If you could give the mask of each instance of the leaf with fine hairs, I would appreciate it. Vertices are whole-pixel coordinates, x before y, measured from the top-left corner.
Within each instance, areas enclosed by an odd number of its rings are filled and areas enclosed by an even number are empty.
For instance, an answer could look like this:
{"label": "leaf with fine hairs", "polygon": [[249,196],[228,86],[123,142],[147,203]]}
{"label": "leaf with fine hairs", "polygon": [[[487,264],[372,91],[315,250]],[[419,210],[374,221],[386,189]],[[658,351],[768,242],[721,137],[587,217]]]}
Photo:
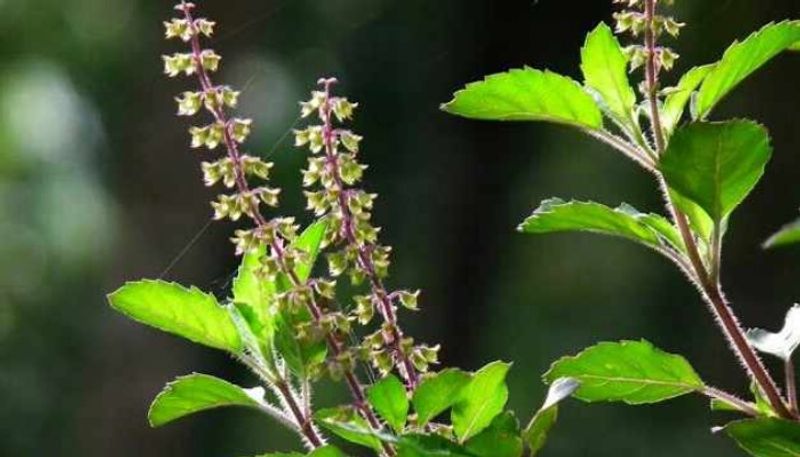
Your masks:
{"label": "leaf with fine hairs", "polygon": [[800,424],[779,419],[759,418],[761,419],[739,421],[731,423],[724,427],[724,431],[737,442],[740,447],[754,457],[795,457],[800,456]]}
{"label": "leaf with fine hairs", "polygon": [[482,81],[471,83],[464,89],[455,93],[453,100],[443,105],[442,109],[449,113],[473,119],[504,121],[545,121],[563,124],[589,130],[600,130],[603,126],[602,113],[592,97],[575,81],[567,77],[548,71],[541,71],[526,67],[488,76]]}
{"label": "leaf with fine hairs", "polygon": [[391,374],[374,384],[367,389],[367,398],[369,402],[378,414],[398,433],[402,432],[406,424],[410,404],[404,384],[394,375]]}
{"label": "leaf with fine hairs", "polygon": [[131,282],[107,296],[112,308],[139,322],[182,337],[200,344],[238,354],[242,349],[242,340],[233,320],[225,308],[221,306],[213,295],[207,294],[194,287],[186,288],[178,284],[161,281],[144,280],[137,282]]}
{"label": "leaf with fine hairs", "polygon": [[492,423],[493,419],[501,413],[508,399],[508,389],[505,380],[511,364],[498,361],[489,364],[474,373],[473,377],[462,391],[458,401],[454,404],[451,414],[454,433],[462,443],[484,430]]}
{"label": "leaf with fine hairs", "polygon": [[585,402],[621,402],[633,405],[656,403],[704,389],[704,384],[692,367],[683,357],[664,352],[645,341],[623,341],[618,343],[605,342],[589,348],[575,356],[563,358],[555,362],[551,368],[544,376],[546,382],[551,383],[560,378],[568,377],[580,381],[580,386],[573,396]]}
{"label": "leaf with fine hairs", "polygon": [[800,219],[784,226],[776,233],[771,236],[763,245],[765,249],[785,246],[800,243]]}
{"label": "leaf with fine hairs", "polygon": [[148,413],[148,418],[151,426],[158,427],[183,417],[202,411],[228,406],[238,406],[259,409],[264,407],[264,388],[245,389],[213,376],[195,373],[190,375],[180,377],[166,386],[153,402]]}
{"label": "leaf with fine hairs", "polygon": [[548,394],[544,403],[531,420],[529,424],[522,433],[522,437],[531,452],[531,457],[536,456],[540,450],[544,447],[549,433],[555,424],[558,416],[558,406],[560,402],[574,394],[576,390],[580,387],[580,382],[572,378],[560,378],[553,381],[549,389]]}
{"label": "leaf with fine hairs", "polygon": [[[744,120],[711,123],[701,122],[687,125],[678,129],[671,139],[668,147],[661,159],[659,166],[670,189],[700,206],[717,225],[721,224],[754,188],[763,175],[765,167],[772,155],[769,136],[765,128],[755,122]],[[680,208],[686,211],[691,208]]]}
{"label": "leaf with fine hairs", "polygon": [[663,217],[655,214],[642,214],[629,205],[624,204],[615,209],[595,202],[566,201],[554,198],[543,202],[537,210],[518,227],[519,232],[533,234],[540,234],[570,231],[582,231],[620,237],[640,243],[651,248],[659,249],[669,244],[681,252],[685,249],[679,234],[673,225]]}
{"label": "leaf with fine hairs", "polygon": [[588,35],[581,51],[581,66],[586,86],[596,93],[602,101],[602,105],[615,121],[629,128],[634,125],[634,107],[636,103],[636,95],[630,84],[627,71],[628,65],[628,59],[610,27],[602,22]]}
{"label": "leaf with fine hairs", "polygon": [[800,40],[800,21],[786,21],[767,25],[744,40],[735,43],[726,50],[722,58],[711,72],[706,77],[698,93],[696,105],[696,119],[705,119],[718,103],[744,80],[764,65],[785,50],[793,48]]}
{"label": "leaf with fine hairs", "polygon": [[713,64],[693,68],[682,76],[677,86],[666,90],[668,94],[665,100],[661,113],[662,126],[665,132],[669,135],[673,132],[678,125],[685,111],[686,106],[689,102],[696,90],[714,67]]}
{"label": "leaf with fine hairs", "polygon": [[435,417],[445,411],[458,401],[462,391],[470,383],[471,375],[458,369],[451,368],[425,377],[413,394],[412,401],[417,417],[417,422],[420,426],[424,426]]}

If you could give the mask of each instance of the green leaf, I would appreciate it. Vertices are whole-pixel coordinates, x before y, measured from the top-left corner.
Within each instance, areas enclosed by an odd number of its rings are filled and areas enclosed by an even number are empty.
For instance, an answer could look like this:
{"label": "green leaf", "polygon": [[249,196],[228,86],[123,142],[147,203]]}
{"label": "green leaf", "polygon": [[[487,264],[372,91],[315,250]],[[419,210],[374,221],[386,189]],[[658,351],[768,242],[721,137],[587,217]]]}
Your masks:
{"label": "green leaf", "polygon": [[636,101],[636,95],[629,82],[627,70],[628,60],[612,30],[605,23],[601,23],[589,34],[581,51],[581,67],[586,85],[600,96],[603,105],[613,118],[623,125],[629,126],[635,125],[633,112]]}
{"label": "green leaf", "polygon": [[235,325],[225,308],[219,305],[214,296],[205,293],[194,287],[187,289],[177,284],[160,281],[145,280],[138,282],[131,282],[108,296],[109,303],[114,309],[139,322],[182,337],[197,343],[238,354],[242,349],[242,342]]}
{"label": "green leaf", "polygon": [[773,355],[785,361],[790,360],[794,352],[800,344],[800,305],[795,304],[786,314],[783,328],[779,332],[775,333],[760,329],[752,329],[748,330],[746,335],[748,340],[755,348],[761,352]]}
{"label": "green leaf", "polygon": [[255,457],[306,457],[306,455],[301,453],[295,452],[283,453],[285,452],[279,452],[275,453],[272,453],[262,454]]}
{"label": "green leaf", "polygon": [[373,449],[379,452],[382,450],[381,440],[371,429],[368,423],[350,407],[339,407],[319,410],[314,415],[315,420],[322,426],[346,441]]}
{"label": "green leaf", "polygon": [[257,457],[347,457],[347,455],[334,446],[329,445],[317,449],[307,454],[297,453],[299,452],[281,453],[273,453],[263,454]]}
{"label": "green leaf", "polygon": [[329,445],[317,449],[308,454],[308,457],[347,457],[346,454],[339,449],[333,446]]}
{"label": "green leaf", "polygon": [[266,248],[262,246],[258,249],[245,254],[239,267],[237,275],[233,282],[232,292],[234,302],[248,304],[261,318],[262,322],[269,322],[269,311],[270,303],[274,298],[276,291],[276,287],[274,282],[264,280],[259,274],[261,264],[260,260],[265,254]]}
{"label": "green leaf", "polygon": [[291,314],[287,312],[280,313],[276,318],[275,346],[277,350],[284,359],[291,371],[302,378],[307,376],[309,367],[324,361],[327,355],[327,349],[326,342],[300,341],[297,337],[297,327],[301,324],[310,320],[310,315],[306,310],[302,310],[296,314]]}
{"label": "green leaf", "polygon": [[778,419],[757,419],[733,422],[724,428],[728,435],[736,441],[740,447],[755,457],[800,457],[800,424]]}
{"label": "green leaf", "polygon": [[738,85],[753,73],[779,54],[800,41],[800,21],[786,21],[776,24],[769,24],[751,35],[742,42],[736,42],[726,50],[721,60],[705,79],[699,91],[697,98],[697,118],[704,119],[721,100]]}
{"label": "green leaf", "polygon": [[473,375],[472,379],[462,391],[459,399],[453,406],[451,413],[452,424],[456,435],[462,443],[479,433],[489,426],[494,418],[501,413],[508,399],[508,389],[505,383],[505,378],[512,364],[497,361],[487,365]]}
{"label": "green leaf", "polygon": [[773,235],[764,243],[763,248],[769,248],[780,247],[800,243],[800,219],[799,219],[781,228],[778,232]]}
{"label": "green leaf", "polygon": [[722,399],[712,398],[710,401],[710,410],[718,412],[741,412],[741,408],[734,404]]}
{"label": "green leaf", "polygon": [[452,101],[442,106],[443,110],[449,113],[473,119],[509,121],[547,121],[569,125],[584,129],[597,130],[602,129],[602,113],[591,96],[582,89],[578,83],[571,79],[548,71],[539,71],[527,67],[489,76],[483,81],[470,84],[463,90],[456,93]]}
{"label": "green leaf", "polygon": [[519,230],[525,233],[538,234],[571,231],[584,231],[622,237],[657,249],[663,247],[665,241],[682,250],[683,244],[676,229],[662,216],[640,213],[630,206],[625,204],[616,209],[597,203],[572,201],[568,202],[558,199],[550,199],[543,202],[535,212],[519,226]]}
{"label": "green leaf", "polygon": [[703,389],[704,384],[689,363],[682,357],[661,351],[645,341],[624,341],[620,343],[605,342],[589,348],[574,357],[566,357],[554,363],[549,372],[543,377],[549,383],[564,377],[574,378],[581,383],[574,396],[586,402],[619,401],[633,405],[656,403]]}
{"label": "green leaf", "polygon": [[738,120],[721,123],[697,123],[688,125],[677,130],[661,160],[660,167],[669,186],[672,190],[693,201],[703,208],[715,223],[719,224],[748,196],[760,179],[772,154],[767,131],[755,122]]}
{"label": "green leaf", "polygon": [[441,436],[437,435],[407,434],[400,438],[397,448],[399,457],[479,457],[460,445],[452,442]]}
{"label": "green leaf", "polygon": [[152,427],[158,427],[183,417],[202,411],[227,406],[240,406],[261,409],[263,405],[264,390],[262,388],[244,389],[226,381],[212,376],[201,374],[192,374],[180,377],[166,386],[153,402],[148,413],[148,418]]}
{"label": "green leaf", "polygon": [[683,115],[687,104],[692,97],[692,95],[715,66],[712,64],[693,68],[683,75],[677,86],[668,90],[669,94],[666,99],[661,113],[662,127],[669,136],[675,130]]}
{"label": "green leaf", "polygon": [[530,451],[530,457],[535,457],[544,446],[546,442],[548,434],[555,424],[558,416],[558,406],[560,402],[574,394],[581,384],[576,379],[568,378],[555,379],[551,385],[544,404],[534,416],[529,424],[522,433],[522,437]]}
{"label": "green leaf", "polygon": [[409,410],[409,401],[404,384],[395,376],[391,374],[371,386],[367,390],[367,397],[369,402],[379,415],[397,432],[402,432],[406,424]]}
{"label": "green leaf", "polygon": [[452,406],[460,397],[461,392],[469,383],[471,378],[469,374],[457,369],[446,369],[423,380],[414,392],[412,402],[417,415],[417,422],[420,426],[424,426],[431,420]]}
{"label": "green leaf", "polygon": [[292,245],[294,248],[302,250],[308,254],[308,261],[297,265],[295,269],[297,275],[301,281],[306,281],[309,277],[318,257],[328,226],[328,220],[323,218],[315,222],[305,229],[295,241]]}
{"label": "green leaf", "polygon": [[465,444],[466,449],[481,457],[521,457],[523,450],[523,443],[520,437],[519,426],[517,419],[511,412],[505,412],[495,418],[490,426],[479,434],[468,440]]}
{"label": "green leaf", "polygon": [[687,217],[689,224],[692,229],[701,239],[706,245],[710,242],[714,227],[714,222],[705,210],[691,200],[683,196],[672,189],[669,189],[670,197],[676,207],[680,209]]}
{"label": "green leaf", "polygon": [[233,303],[227,310],[237,328],[239,334],[242,341],[244,350],[250,352],[258,358],[268,360],[271,367],[274,360],[272,332],[268,333],[268,329],[249,305],[244,303]]}
{"label": "green leaf", "polygon": [[282,452],[276,452],[278,453],[273,453],[261,454],[255,457],[306,457],[306,454],[304,454],[296,452],[290,452],[286,453]]}
{"label": "green leaf", "polygon": [[[301,377],[305,377],[309,366],[324,361],[327,354],[327,347],[325,341],[315,342],[302,342],[298,340],[296,330],[298,325],[311,321],[311,315],[305,308],[296,313],[282,312],[274,317],[275,327],[275,347],[285,360],[291,371]],[[294,268],[300,282],[304,282],[308,280],[318,257],[328,224],[326,219],[321,219],[305,229],[292,244],[292,247],[303,251],[308,254],[306,262],[301,262]],[[278,277],[277,292],[285,292],[291,288],[291,282],[286,277]]]}

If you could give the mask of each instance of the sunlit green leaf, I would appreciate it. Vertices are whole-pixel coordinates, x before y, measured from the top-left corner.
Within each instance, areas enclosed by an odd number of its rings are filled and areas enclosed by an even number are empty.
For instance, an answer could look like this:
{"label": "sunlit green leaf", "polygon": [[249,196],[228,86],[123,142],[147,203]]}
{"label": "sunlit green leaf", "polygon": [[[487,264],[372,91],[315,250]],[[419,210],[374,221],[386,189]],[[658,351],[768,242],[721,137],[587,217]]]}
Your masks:
{"label": "sunlit green leaf", "polygon": [[669,191],[670,197],[675,206],[680,209],[687,218],[690,226],[694,233],[698,235],[703,242],[708,243],[711,239],[714,227],[714,222],[704,209],[690,199],[685,197],[671,189]]}
{"label": "sunlit green leaf", "polygon": [[282,452],[276,452],[278,453],[273,453],[261,454],[254,457],[306,457],[306,454],[304,454],[296,452],[290,452],[286,453]]}
{"label": "sunlit green leaf", "polygon": [[459,399],[453,406],[451,417],[455,435],[463,442],[476,435],[489,426],[494,418],[501,413],[508,399],[508,390],[505,379],[511,365],[503,362],[493,362],[475,373],[470,381],[462,391]]}
{"label": "sunlit green leaf", "polygon": [[399,457],[483,457],[476,455],[457,443],[454,443],[439,435],[408,434],[401,437],[397,447]]}
{"label": "sunlit green leaf", "polygon": [[309,367],[325,360],[327,353],[327,347],[325,341],[314,342],[310,341],[300,341],[297,337],[297,327],[303,323],[308,322],[311,318],[307,310],[303,309],[294,314],[288,312],[280,313],[276,318],[275,347],[285,361],[292,372],[301,377],[306,377]]}
{"label": "sunlit green leaf", "polygon": [[624,125],[632,125],[634,118],[633,114],[636,101],[636,95],[629,82],[627,69],[628,60],[612,30],[605,23],[601,23],[588,35],[581,52],[581,68],[584,76],[585,84],[600,96],[603,105],[612,116]]}
{"label": "sunlit green leaf", "polygon": [[538,234],[571,231],[583,231],[621,237],[638,242],[653,248],[661,248],[666,241],[682,251],[683,244],[677,231],[664,217],[653,214],[642,214],[627,204],[615,209],[593,202],[564,201],[559,199],[551,199],[543,202],[535,212],[519,226],[519,230],[525,233]]}
{"label": "sunlit green leaf", "polygon": [[711,72],[707,75],[699,91],[697,98],[697,118],[704,119],[720,101],[739,84],[773,58],[800,41],[800,21],[786,21],[780,23],[767,25],[741,42],[737,42],[727,49],[722,58]]}
{"label": "sunlit green leaf", "polygon": [[755,457],[800,457],[800,424],[779,419],[758,419],[754,420],[746,420],[730,423],[723,429],[736,441],[740,447]]}
{"label": "sunlit green leaf", "polygon": [[587,402],[618,401],[633,405],[655,403],[704,389],[704,384],[689,363],[682,357],[661,351],[645,341],[624,341],[619,343],[604,342],[589,348],[574,357],[565,357],[554,363],[549,372],[545,374],[545,380],[549,383],[564,377],[573,378],[580,382],[580,387],[573,396]]}
{"label": "sunlit green leaf", "polygon": [[271,453],[263,454],[256,457],[347,457],[347,455],[339,449],[333,446],[329,445],[317,449],[307,454],[297,453],[299,452],[281,453]]}
{"label": "sunlit green leaf", "polygon": [[707,65],[693,68],[683,75],[677,86],[668,90],[669,94],[666,98],[661,114],[662,126],[669,136],[678,125],[693,94],[714,67],[714,65]]}
{"label": "sunlit green leaf", "polygon": [[469,383],[471,376],[467,373],[457,369],[446,369],[429,377],[425,378],[415,390],[412,400],[417,417],[418,425],[425,425],[432,419],[452,406],[460,397],[461,392]]}
{"label": "sunlit green leaf", "polygon": [[596,130],[602,128],[602,113],[591,96],[582,89],[578,83],[566,77],[547,71],[539,71],[527,67],[489,76],[483,81],[473,83],[455,94],[455,99],[441,107],[449,113],[475,119],[509,121],[546,121],[565,124],[585,129]]}
{"label": "sunlit green leaf", "polygon": [[773,355],[780,358],[785,361],[790,360],[794,352],[800,344],[800,305],[794,305],[786,314],[783,328],[779,332],[774,333],[761,329],[752,329],[747,332],[747,338],[753,346],[761,352]]}
{"label": "sunlit green leaf", "polygon": [[698,204],[717,223],[728,217],[733,210],[748,196],[760,179],[772,152],[767,131],[762,126],[750,121],[739,120],[721,123],[697,123],[688,125],[677,130],[661,160],[660,167],[669,186],[674,191]]}
{"label": "sunlit green leaf", "polygon": [[783,227],[776,233],[769,238],[764,244],[764,248],[769,248],[780,247],[800,243],[800,219],[799,219]]}
{"label": "sunlit green leaf", "polygon": [[201,374],[193,374],[178,378],[167,385],[161,393],[154,400],[147,415],[151,426],[157,427],[191,414],[220,407],[231,406],[238,406],[254,408],[258,409],[262,407],[264,390],[260,388],[247,390],[221,379],[212,376]]}
{"label": "sunlit green leaf", "polygon": [[244,255],[238,270],[237,275],[233,282],[232,290],[234,302],[245,303],[251,307],[253,311],[257,313],[263,323],[270,322],[268,316],[270,303],[276,292],[276,287],[274,282],[265,280],[259,273],[261,265],[260,259],[265,255],[266,249],[263,245],[261,248],[249,252]]}
{"label": "sunlit green leaf", "polygon": [[249,351],[260,358],[273,359],[273,355],[272,351],[273,343],[272,333],[274,321],[270,321],[267,327],[262,320],[248,304],[239,302],[228,307],[227,310],[237,328],[245,350]]}
{"label": "sunlit green leaf", "polygon": [[320,219],[309,226],[302,232],[292,245],[294,248],[299,249],[309,254],[308,261],[298,264],[295,270],[300,280],[304,281],[308,279],[319,255],[320,249],[326,233],[328,225],[327,219]]}
{"label": "sunlit green leaf", "polygon": [[174,283],[159,281],[146,280],[138,282],[131,282],[108,296],[109,302],[114,309],[139,322],[182,337],[203,345],[236,353],[242,351],[242,342],[235,325],[227,311],[219,304],[214,296],[205,293],[196,288],[186,288]]}
{"label": "sunlit green leaf", "polygon": [[466,449],[481,457],[521,457],[523,450],[523,443],[520,434],[518,421],[512,412],[505,412],[495,418],[489,427],[477,435],[467,441],[465,444]]}
{"label": "sunlit green leaf", "polygon": [[379,452],[382,448],[381,439],[375,435],[366,421],[351,408],[343,407],[318,410],[314,415],[315,420],[323,427],[327,429],[341,438],[352,443],[371,448]]}
{"label": "sunlit green leaf", "polygon": [[552,382],[546,399],[543,405],[531,420],[529,424],[522,433],[522,437],[527,445],[531,457],[536,456],[546,443],[547,437],[550,431],[555,424],[558,416],[558,406],[560,402],[574,394],[581,384],[576,379],[568,378],[560,378]]}
{"label": "sunlit green leaf", "polygon": [[368,388],[367,395],[369,402],[375,410],[395,431],[400,432],[404,429],[407,419],[409,408],[409,401],[404,384],[395,375],[389,375]]}
{"label": "sunlit green leaf", "polygon": [[[275,327],[275,346],[291,370],[303,378],[307,373],[309,366],[324,361],[327,354],[327,347],[324,341],[315,342],[299,341],[297,337],[297,328],[300,324],[311,321],[311,315],[305,308],[293,313],[286,311],[280,313],[274,317]],[[293,248],[300,249],[308,254],[306,261],[298,264],[295,269],[299,281],[305,281],[309,278],[318,257],[327,226],[327,220],[322,219],[307,227],[292,244]],[[278,292],[283,292],[291,288],[290,280],[280,276],[277,285]]]}

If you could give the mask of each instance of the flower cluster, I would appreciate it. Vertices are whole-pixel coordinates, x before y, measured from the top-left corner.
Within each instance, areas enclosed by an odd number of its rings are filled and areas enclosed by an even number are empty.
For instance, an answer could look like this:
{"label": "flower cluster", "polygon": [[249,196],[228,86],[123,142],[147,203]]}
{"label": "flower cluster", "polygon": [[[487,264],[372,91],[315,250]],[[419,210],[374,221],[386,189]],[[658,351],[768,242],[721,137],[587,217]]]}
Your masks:
{"label": "flower cluster", "polygon": [[[654,9],[659,0],[612,0],[617,4],[622,4],[627,9],[613,14],[616,21],[616,32],[621,33],[628,32],[635,36],[652,34],[653,44],[665,33],[676,38],[685,24],[677,21],[672,17],[655,14]],[[680,56],[669,47],[659,46],[633,45],[626,48],[626,52],[629,57],[631,72],[645,65],[648,60],[650,53],[653,53],[657,73],[663,69],[669,71]],[[665,4],[672,5],[675,0],[660,0]]]}
{"label": "flower cluster", "polygon": [[[199,37],[212,37],[215,23],[203,18],[194,19],[191,15],[194,4],[183,2],[175,7],[185,15],[164,23],[167,39],[178,39],[191,44],[191,52],[163,56],[165,74],[171,77],[181,75],[197,75],[201,90],[184,92],[176,98],[179,116],[195,116],[204,108],[213,120],[206,125],[194,126],[189,129],[192,148],[203,148],[214,150],[221,145],[225,146],[226,152],[224,156],[213,161],[203,161],[202,168],[205,184],[210,187],[222,183],[225,188],[232,189],[232,193],[219,195],[212,204],[215,219],[229,219],[235,221],[245,215],[254,220],[259,220],[259,205],[277,206],[280,189],[264,186],[250,189],[248,178],[255,177],[265,181],[269,178],[269,172],[273,165],[257,157],[241,153],[239,147],[248,137],[251,131],[252,120],[227,116],[225,108],[236,108],[240,93],[228,86],[217,86],[212,83],[210,74],[219,69],[221,57],[212,50],[200,48]],[[233,240],[240,254],[259,245],[259,238],[270,231],[260,228],[256,230],[239,230]]]}
{"label": "flower cluster", "polygon": [[413,390],[419,380],[419,373],[427,371],[430,364],[437,363],[438,346],[415,345],[414,339],[403,335],[397,321],[397,311],[399,307],[417,311],[419,291],[401,290],[390,292],[382,285],[389,271],[391,248],[378,243],[379,228],[372,224],[371,212],[376,195],[354,187],[361,179],[366,166],[359,163],[357,158],[362,137],[347,129],[334,127],[334,121],[342,123],[351,119],[358,105],[345,98],[332,95],[331,90],[336,81],[332,79],[324,79],[319,82],[321,89],[313,92],[310,100],[301,104],[302,117],[317,116],[321,124],[294,131],[296,147],[308,147],[312,153],[308,160],[308,166],[303,172],[303,181],[309,210],[328,219],[329,229],[325,244],[334,247],[328,255],[329,272],[334,278],[347,274],[354,285],[369,283],[369,293],[354,296],[350,318],[363,325],[370,324],[377,312],[382,318],[382,324],[375,332],[365,337],[360,348],[360,357],[370,363],[384,375],[396,369],[404,378],[409,389]]}
{"label": "flower cluster", "polygon": [[[250,181],[255,178],[267,182],[273,164],[239,151],[251,132],[252,120],[227,116],[226,109],[236,107],[240,94],[231,87],[213,85],[210,74],[219,69],[221,59],[214,51],[201,49],[200,37],[213,35],[214,22],[192,18],[193,4],[184,1],[176,7],[185,16],[165,23],[167,38],[178,38],[191,44],[191,52],[164,56],[165,73],[171,77],[182,74],[197,76],[201,90],[184,92],[176,98],[179,116],[194,116],[204,108],[212,117],[210,124],[190,127],[191,147],[213,150],[221,146],[227,152],[222,158],[201,163],[206,186],[222,185],[231,192],[220,195],[212,203],[214,218],[236,221],[245,216],[254,222],[252,227],[237,230],[232,238],[238,254],[259,253],[259,275],[264,280],[278,285],[271,312],[281,316],[291,328],[291,337],[306,348],[319,343],[328,347],[327,356],[322,360],[309,360],[304,370],[317,378],[325,376],[338,380],[344,378],[353,398],[353,411],[357,411],[375,431],[382,429],[380,422],[366,399],[365,388],[355,373],[358,362],[375,356],[383,361],[375,364],[389,371],[394,356],[383,353],[375,342],[373,351],[365,351],[362,346],[351,347],[349,341],[353,317],[337,310],[335,304],[336,280],[308,277],[297,272],[299,267],[310,263],[308,249],[296,245],[299,227],[293,218],[279,217],[268,219],[262,213],[262,206],[277,207],[280,190],[266,185],[251,188]],[[371,208],[374,196],[354,193],[347,196],[348,217],[334,218],[319,202],[317,216],[328,216],[328,242],[333,243],[343,226],[352,227],[359,246],[370,249],[368,276],[384,277],[388,268],[388,249],[376,247],[377,230],[369,225],[364,211]],[[342,183],[354,184],[360,178],[365,168],[355,162],[355,153],[361,138],[354,135],[342,133],[336,139],[351,152],[337,163],[336,179],[340,188]],[[428,348],[413,348],[411,340],[403,337],[396,325],[386,327],[407,359],[408,368],[404,371],[416,381],[415,366],[422,369],[435,360],[435,350]],[[298,141],[310,144],[313,151],[327,150],[330,134],[324,127],[308,129],[298,136]],[[313,426],[310,412],[290,407],[298,427],[308,441],[316,446],[321,443]],[[328,101],[318,98],[316,103],[325,104],[341,121],[351,117],[355,107],[342,98],[328,105]],[[334,187],[333,175],[326,172],[327,164],[315,161],[316,180],[313,169],[306,172],[305,181],[309,186],[318,180]],[[408,306],[417,299],[414,294],[399,292],[386,297],[390,300],[400,300]],[[279,397],[290,406],[299,403],[291,389],[285,389]],[[355,226],[349,217],[356,213],[363,222]],[[386,443],[382,448],[387,455],[395,455],[392,447]],[[315,109],[304,105],[304,114],[309,115]],[[307,402],[304,394],[300,399]]]}

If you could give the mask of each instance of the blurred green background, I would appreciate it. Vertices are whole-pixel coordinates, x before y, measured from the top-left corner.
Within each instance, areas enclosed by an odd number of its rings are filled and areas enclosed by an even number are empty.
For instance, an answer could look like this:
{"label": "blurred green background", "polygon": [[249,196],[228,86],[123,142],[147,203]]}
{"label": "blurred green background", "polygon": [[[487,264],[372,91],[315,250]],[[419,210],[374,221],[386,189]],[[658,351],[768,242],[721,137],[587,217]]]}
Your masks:
{"label": "blurred green background", "polygon": [[[366,185],[381,195],[375,217],[396,252],[391,285],[424,289],[423,314],[404,317],[408,331],[423,340],[443,343],[443,361],[472,370],[495,358],[516,362],[510,378],[512,407],[526,421],[545,394],[539,376],[555,358],[600,341],[646,337],[666,350],[686,354],[709,382],[742,394],[747,384],[694,290],[670,264],[643,249],[622,241],[575,234],[537,238],[517,234],[513,228],[546,196],[630,203],[641,209],[660,210],[659,196],[649,177],[615,153],[571,131],[545,125],[477,123],[450,117],[437,110],[455,89],[486,74],[528,64],[578,77],[578,49],[586,32],[612,14],[611,1],[505,0],[208,0],[199,2],[203,12],[221,24],[212,45],[224,56],[221,79],[244,90],[242,112],[257,121],[250,149],[277,162],[277,182],[286,189],[284,213],[303,216],[298,170],[305,160],[284,136],[296,121],[297,107],[320,75],[336,75],[343,83],[340,89],[362,104],[354,128],[366,137],[363,157],[370,165]],[[227,357],[137,325],[110,311],[103,296],[128,280],[158,276],[226,295],[237,263],[227,239],[233,227],[209,223],[208,193],[201,185],[197,154],[188,150],[185,120],[175,118],[172,97],[190,83],[162,78],[160,55],[175,50],[178,43],[164,43],[161,22],[172,15],[171,2],[136,0],[0,0],[0,438],[0,455],[117,456],[236,456],[295,447],[293,437],[265,418],[248,411],[215,411],[152,431],[144,420],[150,399],[174,376],[197,370],[249,383],[253,381]],[[758,245],[771,231],[797,215],[800,123],[795,114],[799,100],[800,56],[783,56],[733,94],[716,117],[751,116],[770,127],[776,151],[764,181],[735,216],[728,238],[723,282],[747,326],[779,327],[784,312],[800,294],[800,249],[763,253]],[[684,398],[659,407],[589,406],[569,402],[544,456],[739,456],[732,444],[708,431],[725,418],[708,413],[704,399]],[[797,0],[678,1],[674,13],[688,25],[676,49],[683,55],[678,69],[715,60],[729,42],[773,20],[800,15]],[[324,387],[323,402],[337,395],[335,387]]]}

